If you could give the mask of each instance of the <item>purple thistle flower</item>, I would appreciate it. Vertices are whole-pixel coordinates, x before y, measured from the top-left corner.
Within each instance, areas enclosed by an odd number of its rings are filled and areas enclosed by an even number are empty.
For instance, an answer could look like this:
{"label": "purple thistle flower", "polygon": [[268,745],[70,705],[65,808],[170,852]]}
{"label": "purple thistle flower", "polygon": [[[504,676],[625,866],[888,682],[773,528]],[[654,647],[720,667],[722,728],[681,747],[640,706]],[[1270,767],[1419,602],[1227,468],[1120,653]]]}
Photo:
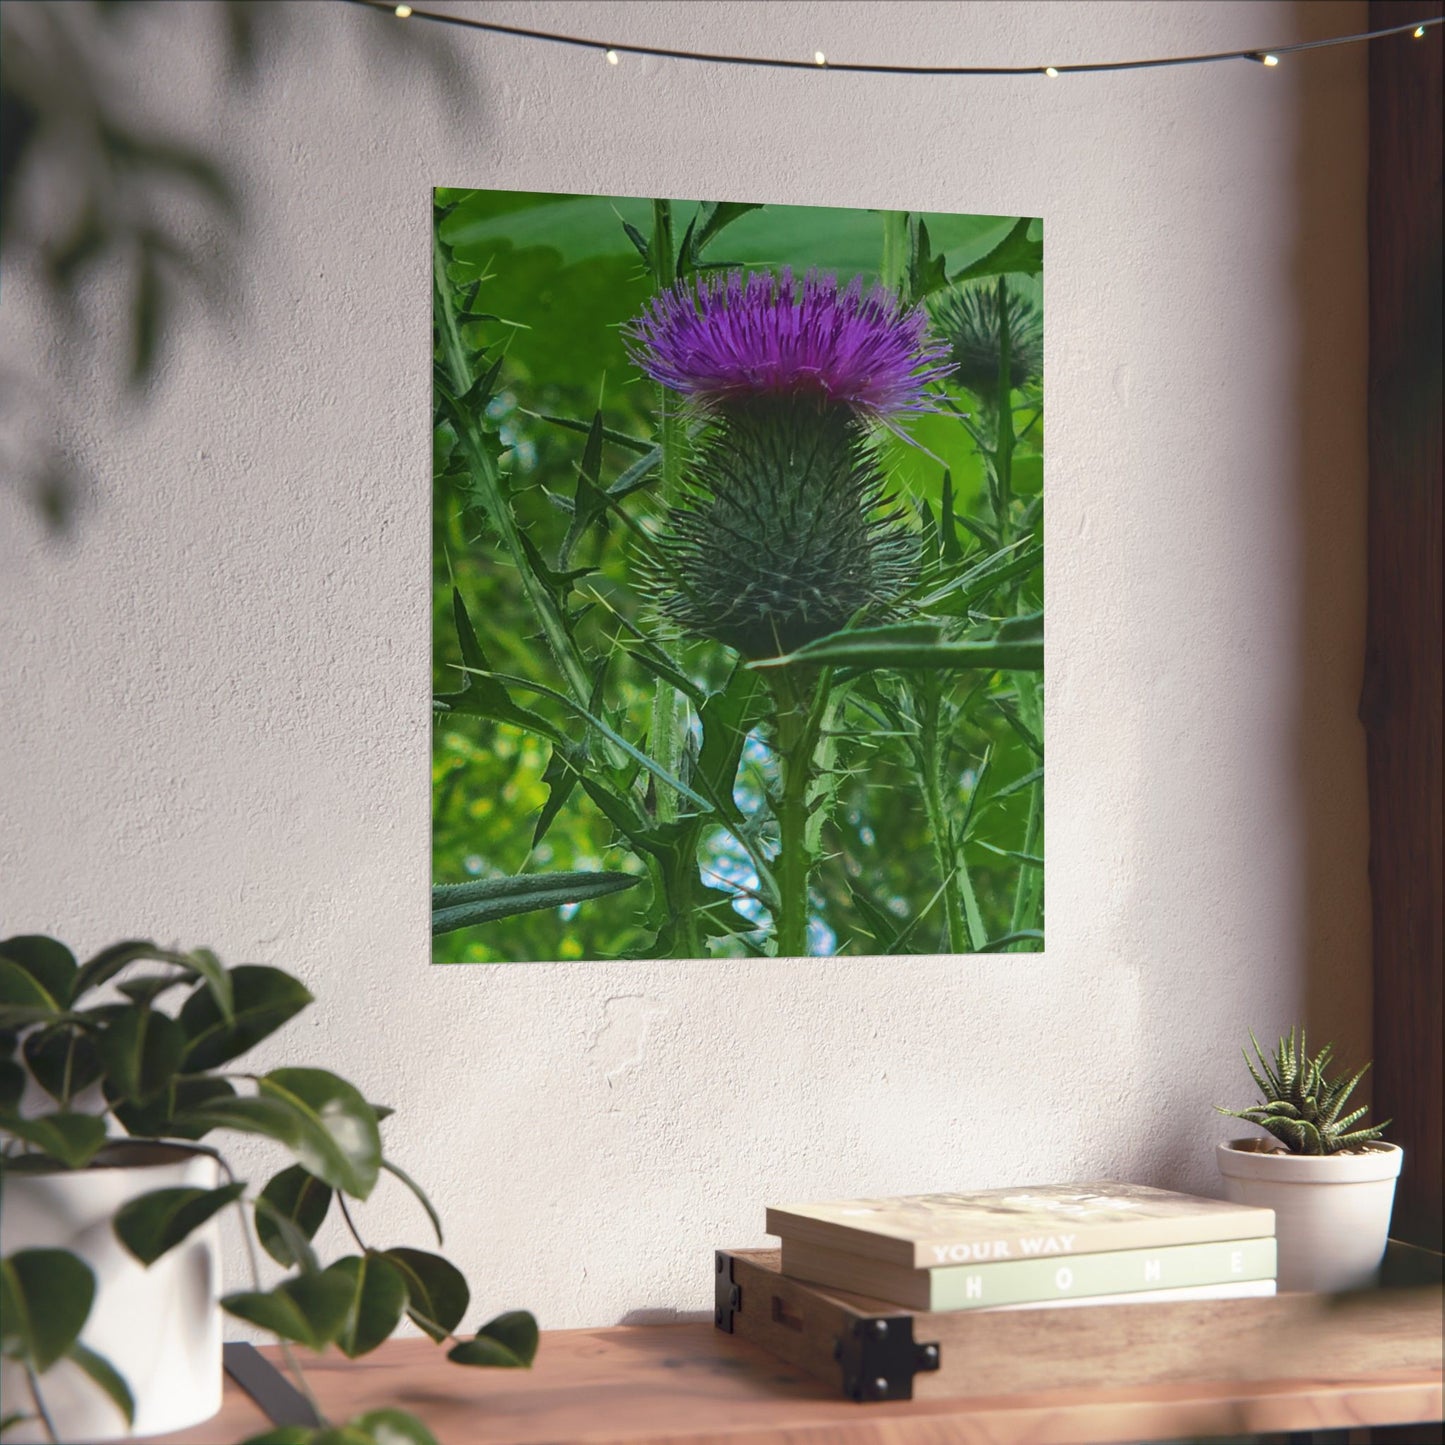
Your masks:
{"label": "purple thistle flower", "polygon": [[732,272],[725,277],[699,278],[694,286],[682,281],[659,296],[623,331],[630,357],[651,378],[701,404],[715,406],[754,396],[810,396],[850,408],[871,421],[931,409],[923,391],[928,383],[951,372],[948,344],[927,336],[928,315],[920,308],[902,311],[894,294],[877,284],[865,296],[859,276],[840,291],[836,275],[809,272],[799,291],[790,267],[777,274]]}

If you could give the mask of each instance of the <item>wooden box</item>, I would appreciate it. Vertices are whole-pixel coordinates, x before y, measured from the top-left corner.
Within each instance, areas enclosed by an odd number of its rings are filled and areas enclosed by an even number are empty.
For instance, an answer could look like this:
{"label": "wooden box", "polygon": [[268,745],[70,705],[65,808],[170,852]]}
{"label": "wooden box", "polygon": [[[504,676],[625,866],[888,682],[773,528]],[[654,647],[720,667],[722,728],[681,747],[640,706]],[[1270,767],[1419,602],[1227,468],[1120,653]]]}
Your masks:
{"label": "wooden box", "polygon": [[1440,1254],[1392,1242],[1378,1288],[1347,1295],[1283,1294],[1271,1298],[1124,1304],[998,1311],[923,1312],[798,1281],[780,1274],[778,1251],[719,1251],[716,1256],[716,1325],[803,1369],[855,1401],[907,1400],[1076,1388],[1115,1389],[1149,1384],[1365,1377],[1382,1371],[1441,1370],[1443,1312]]}

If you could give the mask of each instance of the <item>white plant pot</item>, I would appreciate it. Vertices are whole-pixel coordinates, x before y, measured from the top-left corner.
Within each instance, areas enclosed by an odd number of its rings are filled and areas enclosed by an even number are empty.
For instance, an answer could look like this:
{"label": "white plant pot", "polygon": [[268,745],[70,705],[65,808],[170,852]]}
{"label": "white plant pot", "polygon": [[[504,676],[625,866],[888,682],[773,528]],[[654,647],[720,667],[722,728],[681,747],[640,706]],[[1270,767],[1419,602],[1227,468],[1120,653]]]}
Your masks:
{"label": "white plant pot", "polygon": [[1364,1152],[1317,1156],[1269,1152],[1274,1141],[1251,1138],[1218,1144],[1217,1157],[1227,1199],[1275,1211],[1278,1258],[1277,1287],[1282,1291],[1338,1291],[1366,1286],[1383,1258],[1403,1151],[1397,1145],[1376,1141],[1365,1146]]}
{"label": "white plant pot", "polygon": [[[61,1359],[39,1378],[41,1394],[62,1442],[98,1442],[179,1430],[206,1421],[220,1409],[222,1394],[219,1227],[215,1217],[147,1269],[124,1249],[110,1226],[116,1211],[130,1199],[156,1189],[185,1186],[218,1187],[217,1161],[183,1146],[137,1142],[108,1145],[88,1168],[40,1173],[6,1172],[0,1216],[0,1249],[6,1255],[28,1248],[65,1248],[84,1259],[96,1276],[96,1295],[80,1341],[106,1358],[127,1382],[136,1406],[133,1431],[103,1391],[68,1360]],[[0,1366],[0,1392],[7,1410],[32,1410],[22,1366],[6,1360]],[[6,1444],[46,1440],[42,1425],[33,1420],[6,1432]]]}

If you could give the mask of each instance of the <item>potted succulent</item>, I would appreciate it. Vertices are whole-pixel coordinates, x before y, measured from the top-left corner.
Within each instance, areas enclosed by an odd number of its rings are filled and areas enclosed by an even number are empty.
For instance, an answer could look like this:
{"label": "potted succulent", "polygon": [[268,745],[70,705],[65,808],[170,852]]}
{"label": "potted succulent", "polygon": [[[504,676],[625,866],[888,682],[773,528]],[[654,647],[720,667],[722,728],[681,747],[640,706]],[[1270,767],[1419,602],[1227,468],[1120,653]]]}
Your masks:
{"label": "potted succulent", "polygon": [[1278,1251],[1278,1285],[1281,1290],[1332,1291],[1362,1287],[1371,1280],[1383,1257],[1403,1151],[1381,1137],[1387,1124],[1358,1128],[1369,1106],[1344,1111],[1347,1101],[1369,1067],[1368,1062],[1349,1078],[1329,1079],[1325,1072],[1334,1052],[1331,1044],[1311,1059],[1303,1027],[1281,1039],[1271,1063],[1250,1034],[1260,1069],[1244,1054],[1261,1099],[1243,1110],[1219,1108],[1218,1112],[1257,1124],[1273,1137],[1236,1139],[1217,1145],[1217,1157],[1228,1199],[1275,1210]]}
{"label": "potted succulent", "polygon": [[[346,1201],[366,1199],[385,1173],[415,1194],[441,1245],[441,1224],[422,1190],[384,1153],[379,1123],[391,1110],[368,1102],[350,1083],[325,1070],[298,1066],[248,1073],[238,1059],[313,1001],[306,987],[282,970],[262,965],[225,966],[210,950],[177,951],[142,942],[117,943],[80,965],[67,947],[50,937],[24,936],[0,941],[0,1427],[7,1440],[105,1440],[184,1428],[214,1415],[221,1400],[221,1310],[274,1334],[308,1398],[290,1343],[360,1356],[386,1340],[405,1316],[464,1365],[527,1366],[537,1349],[537,1323],[524,1311],[502,1314],[465,1339],[454,1335],[470,1305],[462,1275],[442,1255],[407,1247],[377,1248],[362,1238]],[[291,1161],[256,1189],[237,1177],[213,1141],[227,1130],[262,1136],[283,1147]],[[380,1409],[345,1425],[345,1441],[435,1445],[423,1422],[401,1411]],[[234,1208],[246,1235],[252,1278],[245,1290],[220,1293],[218,1217]],[[334,1207],[355,1243],[355,1252],[322,1268],[311,1242]],[[287,1427],[286,1445],[344,1437],[324,1417],[318,1430]],[[287,1274],[263,1282],[256,1245]]]}

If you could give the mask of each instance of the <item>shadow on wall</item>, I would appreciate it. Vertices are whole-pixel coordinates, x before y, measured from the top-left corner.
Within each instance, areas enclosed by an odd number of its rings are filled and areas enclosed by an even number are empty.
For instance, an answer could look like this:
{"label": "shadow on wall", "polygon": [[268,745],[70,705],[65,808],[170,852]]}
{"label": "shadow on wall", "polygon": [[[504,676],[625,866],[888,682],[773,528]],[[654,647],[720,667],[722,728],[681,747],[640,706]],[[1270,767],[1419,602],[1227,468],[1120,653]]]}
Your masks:
{"label": "shadow on wall", "polygon": [[[183,7],[165,0],[42,0],[0,8],[0,301],[19,274],[41,297],[41,334],[27,335],[22,348],[38,369],[0,369],[0,485],[20,488],[57,536],[69,529],[83,509],[87,481],[70,460],[64,380],[40,359],[93,353],[97,342],[116,336],[116,380],[130,405],[142,405],[159,364],[198,300],[204,312],[225,313],[233,304],[226,282],[244,258],[246,207],[207,113],[181,134],[151,126],[127,77],[140,71],[162,25],[174,23]],[[222,58],[216,84],[245,90],[287,51],[291,6],[259,0],[192,1],[179,23],[211,27],[209,52]],[[406,58],[421,61],[437,89],[461,95],[460,74],[442,35],[377,17],[375,22],[342,28],[360,34],[369,60],[378,66]]]}
{"label": "shadow on wall", "polygon": [[[1249,806],[1286,809],[1285,827],[1264,828],[1263,837],[1288,840],[1288,858],[1261,858],[1250,853],[1261,832],[1241,817],[1232,864],[1242,889],[1263,869],[1280,883],[1277,902],[1287,954],[1268,940],[1231,935],[1228,892],[1220,893],[1220,932],[1259,978],[1273,977],[1291,1014],[1240,1019],[1239,1037],[1201,1037],[1200,1056],[1234,1061],[1236,1083],[1249,1087],[1240,1050],[1252,1028],[1268,1051],[1277,1035],[1303,1020],[1314,1048],[1334,1040],[1340,1060],[1357,1064],[1369,1057],[1371,1034],[1370,912],[1365,737],[1356,715],[1365,643],[1367,454],[1366,403],[1368,336],[1366,193],[1368,122],[1365,48],[1352,47],[1314,53],[1290,77],[1299,100],[1294,119],[1294,241],[1289,273],[1294,324],[1287,382],[1276,403],[1288,426],[1290,472],[1280,476],[1263,457],[1251,482],[1279,496],[1281,521],[1271,543],[1283,581],[1277,593],[1290,619],[1292,676],[1281,680],[1280,701],[1253,707],[1248,697],[1216,695],[1201,705],[1204,720],[1212,709],[1244,709],[1259,726],[1249,744],[1277,785]],[[1182,1132],[1149,1156],[1149,1178],[1158,1186],[1188,1188],[1200,1175],[1199,1133],[1229,1137],[1209,1106],[1242,1097],[1236,1086],[1229,1099],[1198,1098],[1197,1129]],[[1292,38],[1311,39],[1366,28],[1363,7],[1297,0]],[[1169,751],[1154,747],[1146,796],[1167,796]],[[1178,1008],[1175,996],[1155,993],[1151,1012]],[[1263,637],[1281,621],[1266,615],[1255,624]],[[1233,642],[1247,653],[1254,641],[1248,629]],[[1158,1018],[1150,1034],[1168,1036],[1168,1027]]]}

